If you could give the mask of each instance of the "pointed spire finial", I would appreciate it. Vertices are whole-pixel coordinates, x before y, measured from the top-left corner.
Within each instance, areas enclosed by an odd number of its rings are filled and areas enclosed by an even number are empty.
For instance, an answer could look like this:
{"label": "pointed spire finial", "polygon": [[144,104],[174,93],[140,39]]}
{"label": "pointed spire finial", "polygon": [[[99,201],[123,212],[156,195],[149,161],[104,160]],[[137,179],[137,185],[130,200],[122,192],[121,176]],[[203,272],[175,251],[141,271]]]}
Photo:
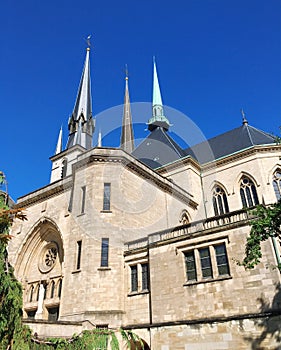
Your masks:
{"label": "pointed spire finial", "polygon": [[102,134],[100,129],[98,135],[98,140],[97,147],[102,147]]}
{"label": "pointed spire finial", "polygon": [[89,34],[85,40],[87,44],[87,51],[90,51],[91,45],[91,40],[90,42],[91,37],[91,33],[90,36]]}
{"label": "pointed spire finial", "polygon": [[131,154],[134,149],[134,139],[132,122],[132,118],[130,102],[129,94],[128,81],[128,67],[126,63],[125,68],[125,87],[124,104],[123,113],[122,126],[120,143],[120,147],[127,152]]}
{"label": "pointed spire finial", "polygon": [[[67,149],[75,145],[80,145],[89,150],[92,146],[92,136],[94,131],[95,125],[94,120],[92,117],[92,102],[91,93],[90,70],[90,48],[88,47],[87,49],[83,72],[81,78],[73,112],[69,120],[68,125],[69,131],[69,136],[67,144]],[[90,40],[90,34],[86,40]]]}
{"label": "pointed spire finial", "polygon": [[151,131],[155,129],[157,127],[162,127],[166,130],[168,130],[170,125],[169,120],[164,116],[164,112],[161,93],[160,88],[157,72],[155,57],[154,55],[153,57],[153,91],[152,112],[152,118],[149,119],[148,124],[148,129]]}
{"label": "pointed spire finial", "polygon": [[125,80],[128,80],[129,74],[128,70],[128,66],[129,65],[125,64]]}
{"label": "pointed spire finial", "polygon": [[59,134],[57,144],[55,154],[56,155],[62,152],[62,125],[59,132]]}
{"label": "pointed spire finial", "polygon": [[248,125],[248,122],[244,111],[242,107],[241,109],[242,121],[243,125]]}

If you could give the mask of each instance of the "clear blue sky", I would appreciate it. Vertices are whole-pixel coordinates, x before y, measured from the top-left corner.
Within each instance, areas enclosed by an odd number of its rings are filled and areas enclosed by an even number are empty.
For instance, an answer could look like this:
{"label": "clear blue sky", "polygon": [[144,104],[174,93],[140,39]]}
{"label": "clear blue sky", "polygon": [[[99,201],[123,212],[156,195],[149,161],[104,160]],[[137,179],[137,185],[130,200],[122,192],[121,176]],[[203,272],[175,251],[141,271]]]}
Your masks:
{"label": "clear blue sky", "polygon": [[[73,108],[85,56],[85,43],[82,39],[91,33],[94,48],[91,52],[91,66],[93,109],[94,115],[123,102],[124,84],[124,65],[128,63],[130,76],[130,94],[132,102],[151,101],[152,91],[152,55],[156,56],[159,76],[164,103],[182,112],[192,119],[207,138],[239,126],[241,122],[240,108],[244,108],[250,125],[277,134],[281,123],[281,5],[279,0],[235,0],[127,1],[97,1],[91,0],[69,1],[21,1],[2,1],[0,19],[0,80],[1,136],[2,146],[0,170],[4,171],[8,179],[10,194],[14,199],[47,184],[49,180],[51,164],[48,158],[54,153],[59,129],[63,124],[65,143],[67,138],[67,120]],[[144,115],[144,123],[151,115]]]}

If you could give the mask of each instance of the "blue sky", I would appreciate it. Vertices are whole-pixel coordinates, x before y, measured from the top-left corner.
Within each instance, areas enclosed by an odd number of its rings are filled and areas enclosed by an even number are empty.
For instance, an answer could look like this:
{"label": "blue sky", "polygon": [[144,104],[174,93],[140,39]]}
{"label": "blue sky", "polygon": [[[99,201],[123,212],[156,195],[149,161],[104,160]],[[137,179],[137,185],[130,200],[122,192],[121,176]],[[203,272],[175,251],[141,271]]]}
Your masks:
{"label": "blue sky", "polygon": [[[1,4],[0,25],[0,68],[1,86],[0,91],[2,151],[0,169],[6,173],[10,194],[14,199],[49,183],[51,164],[48,158],[54,153],[59,129],[63,124],[65,144],[67,139],[67,120],[73,108],[85,56],[85,36],[92,34],[91,68],[93,111],[96,115],[123,102],[124,86],[124,65],[128,63],[130,79],[129,80],[131,102],[150,102],[152,94],[152,55],[156,56],[159,77],[164,104],[176,109],[188,116],[208,138],[241,125],[240,108],[244,109],[250,125],[278,135],[281,122],[281,5],[279,0],[233,0],[129,1],[96,1],[90,0],[70,1],[18,1],[6,1]],[[117,112],[116,117],[111,113],[110,121],[118,124],[121,119]],[[151,115],[142,115],[144,123]]]}

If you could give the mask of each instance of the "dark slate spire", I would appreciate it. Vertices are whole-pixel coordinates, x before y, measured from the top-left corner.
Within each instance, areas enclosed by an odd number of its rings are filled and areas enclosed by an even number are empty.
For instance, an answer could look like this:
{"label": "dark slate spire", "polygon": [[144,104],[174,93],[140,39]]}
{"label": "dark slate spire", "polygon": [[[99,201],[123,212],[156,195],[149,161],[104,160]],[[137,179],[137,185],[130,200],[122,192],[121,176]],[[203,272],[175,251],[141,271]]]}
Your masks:
{"label": "dark slate spire", "polygon": [[92,137],[94,130],[95,125],[94,121],[92,117],[92,102],[91,95],[90,72],[90,65],[89,58],[90,48],[88,45],[86,53],[86,57],[83,72],[81,78],[77,96],[73,112],[68,122],[69,135],[67,145],[67,149],[75,145],[80,145],[85,148],[88,149],[92,148]]}
{"label": "dark slate spire", "polygon": [[124,103],[123,116],[122,125],[121,136],[120,147],[125,151],[131,154],[134,149],[134,139],[132,121],[132,117],[130,103],[128,84],[128,74],[127,65],[126,67],[125,88]]}
{"label": "dark slate spire", "polygon": [[148,124],[148,129],[151,131],[158,127],[163,127],[163,129],[167,131],[168,130],[170,125],[169,121],[164,115],[163,105],[162,100],[160,89],[157,72],[155,58],[154,59],[154,64],[153,85],[153,92],[152,113],[152,117],[149,119]]}

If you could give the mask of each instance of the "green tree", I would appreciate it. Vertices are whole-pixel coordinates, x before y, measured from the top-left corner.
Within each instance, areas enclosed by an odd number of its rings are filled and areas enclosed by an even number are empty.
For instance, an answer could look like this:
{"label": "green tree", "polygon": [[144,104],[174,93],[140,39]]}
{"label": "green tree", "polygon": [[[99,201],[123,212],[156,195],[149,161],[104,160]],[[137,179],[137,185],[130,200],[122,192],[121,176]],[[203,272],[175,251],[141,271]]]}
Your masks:
{"label": "green tree", "polygon": [[[11,237],[9,233],[10,227],[14,220],[17,219],[25,220],[26,218],[22,210],[20,209],[10,209],[7,204],[8,202],[8,196],[7,191],[1,191],[0,200],[0,282],[0,348],[3,349],[20,349],[19,345],[21,343],[23,334],[27,331],[22,325],[22,291],[21,284],[16,280],[12,266],[8,263],[8,257],[7,246],[8,242]],[[0,184],[5,186],[5,179],[4,174],[0,171]],[[21,349],[24,349],[23,345]]]}
{"label": "green tree", "polygon": [[[247,269],[251,269],[255,267],[260,261],[262,257],[261,243],[272,237],[281,238],[281,199],[278,202],[269,206],[260,205],[255,208],[251,213],[254,217],[250,224],[251,226],[251,230],[249,235],[247,239],[245,250],[245,256],[241,264]],[[281,265],[277,267],[281,270]]]}

